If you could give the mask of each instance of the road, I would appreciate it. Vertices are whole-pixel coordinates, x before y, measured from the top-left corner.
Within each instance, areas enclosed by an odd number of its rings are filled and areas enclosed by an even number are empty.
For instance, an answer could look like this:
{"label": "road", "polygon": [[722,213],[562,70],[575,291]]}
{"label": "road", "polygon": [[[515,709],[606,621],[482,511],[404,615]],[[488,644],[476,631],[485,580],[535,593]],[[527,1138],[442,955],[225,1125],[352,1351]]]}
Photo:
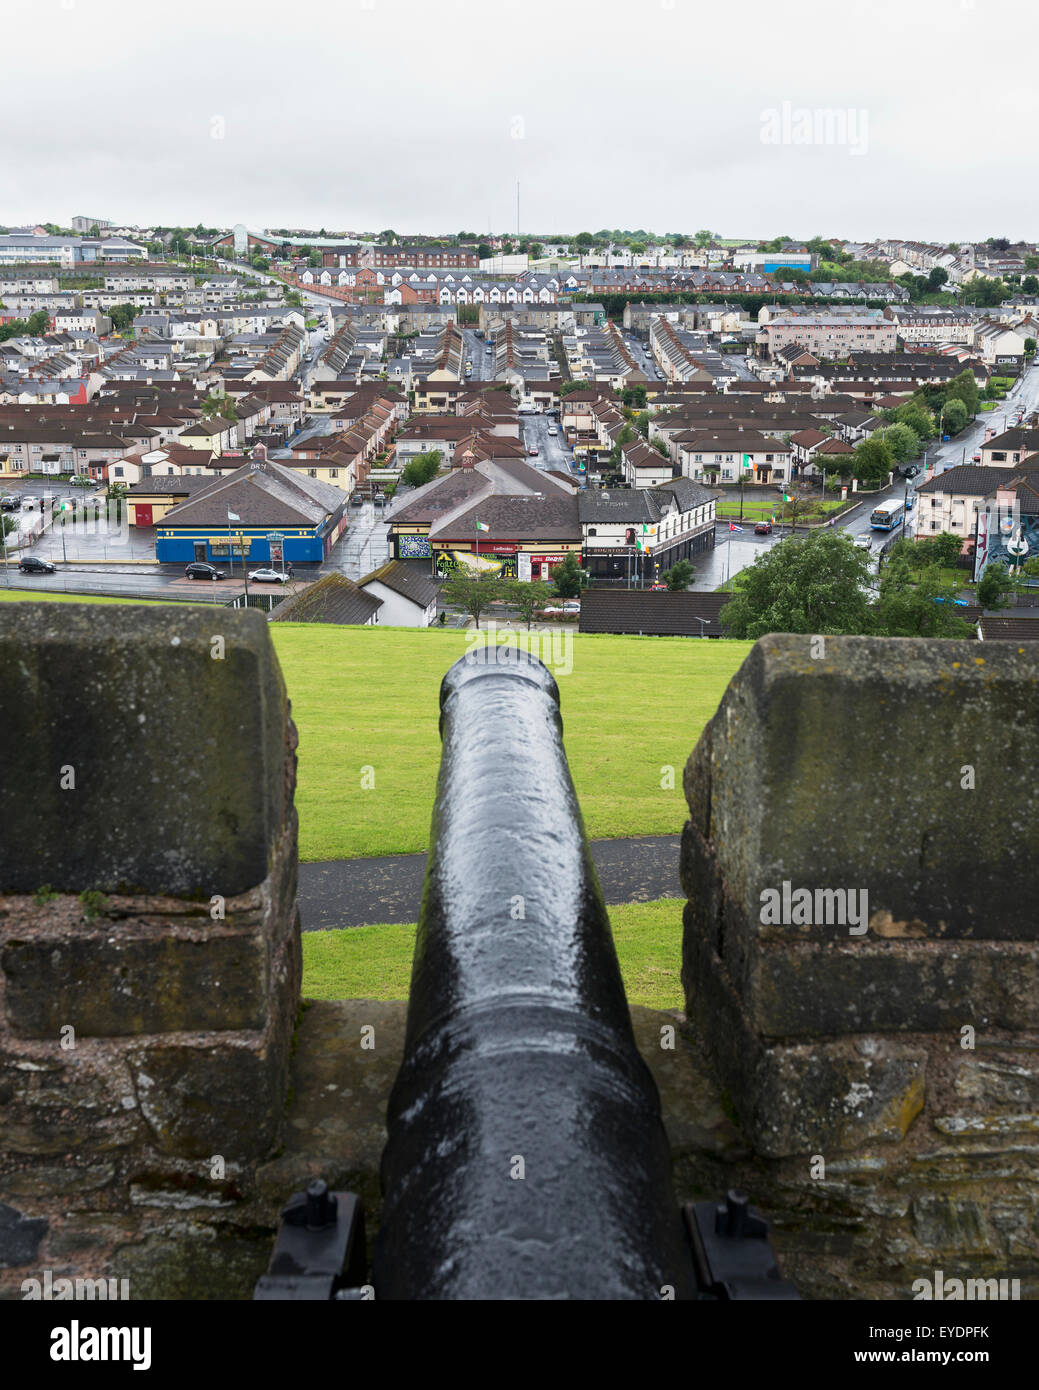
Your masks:
{"label": "road", "polygon": [[473,364],[472,381],[489,381],[494,379],[494,354],[486,352],[486,340],[477,337],[471,327],[459,325],[466,345],[467,357]]}
{"label": "road", "polygon": [[535,444],[539,450],[537,457],[528,455],[526,460],[530,465],[547,470],[559,470],[573,476],[581,476],[574,466],[572,451],[568,447],[562,434],[551,435],[547,432],[551,427],[560,428],[556,417],[540,413],[520,414],[522,443],[528,449]]}
{"label": "road", "polygon": [[322,575],[336,571],[355,581],[363,577],[389,560],[389,526],[383,519],[383,512],[368,501],[360,508],[350,507],[351,520],[349,528],[337,543],[320,571]]}

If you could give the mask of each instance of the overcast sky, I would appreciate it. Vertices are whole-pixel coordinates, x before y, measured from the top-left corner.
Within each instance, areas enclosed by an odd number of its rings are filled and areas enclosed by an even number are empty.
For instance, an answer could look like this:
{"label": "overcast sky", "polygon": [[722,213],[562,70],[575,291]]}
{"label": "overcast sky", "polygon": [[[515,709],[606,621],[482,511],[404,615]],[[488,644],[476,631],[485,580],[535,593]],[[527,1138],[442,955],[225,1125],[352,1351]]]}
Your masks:
{"label": "overcast sky", "polygon": [[1033,78],[1039,11],[1022,0],[804,0],[793,6],[754,0],[363,0],[252,0],[247,4],[184,0],[164,7],[130,0],[2,0],[4,141],[0,151],[0,223],[60,222],[80,213],[132,224],[291,226],[370,232],[516,231],[518,180],[520,230],[544,234],[617,227],[689,232],[705,227],[725,236],[902,236],[946,241],[998,235],[1039,238],[1035,191],[1039,98]]}

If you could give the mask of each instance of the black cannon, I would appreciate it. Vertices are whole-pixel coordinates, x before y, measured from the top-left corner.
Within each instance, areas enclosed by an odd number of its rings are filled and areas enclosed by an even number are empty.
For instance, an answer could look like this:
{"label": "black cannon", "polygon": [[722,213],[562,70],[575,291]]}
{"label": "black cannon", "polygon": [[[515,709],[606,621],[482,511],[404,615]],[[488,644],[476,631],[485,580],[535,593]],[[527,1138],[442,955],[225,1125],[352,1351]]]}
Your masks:
{"label": "black cannon", "polygon": [[797,1297],[775,1272],[764,1223],[733,1193],[728,1208],[678,1208],[672,1188],[670,1151],[654,1081],[636,1046],[608,921],[562,745],[557,684],[542,662],[512,647],[491,647],[471,652],[448,671],[441,688],[442,758],[412,976],[404,1058],[390,1097],[381,1175],[384,1200],[371,1284],[377,1299],[616,1299]]}

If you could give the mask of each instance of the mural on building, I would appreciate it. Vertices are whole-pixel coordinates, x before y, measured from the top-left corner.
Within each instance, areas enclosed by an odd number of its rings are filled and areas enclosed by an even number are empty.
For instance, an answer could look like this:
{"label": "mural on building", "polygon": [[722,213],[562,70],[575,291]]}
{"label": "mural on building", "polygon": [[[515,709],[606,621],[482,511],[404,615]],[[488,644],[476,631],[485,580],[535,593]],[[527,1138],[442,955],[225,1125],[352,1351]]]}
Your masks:
{"label": "mural on building", "polygon": [[428,536],[412,535],[399,535],[398,540],[398,555],[399,559],[424,558],[430,558],[432,553],[430,540]]}
{"label": "mural on building", "polygon": [[1002,564],[1008,571],[1024,565],[1029,559],[1039,555],[1039,516],[1021,513],[1019,503],[1015,500],[1012,505],[1005,502],[992,502],[980,507],[978,513],[975,551],[974,580],[978,581],[990,563]]}
{"label": "mural on building", "polygon": [[518,572],[516,555],[487,555],[464,551],[438,552],[435,564],[435,572],[443,578],[462,570],[478,571],[482,574],[502,579],[516,579]]}

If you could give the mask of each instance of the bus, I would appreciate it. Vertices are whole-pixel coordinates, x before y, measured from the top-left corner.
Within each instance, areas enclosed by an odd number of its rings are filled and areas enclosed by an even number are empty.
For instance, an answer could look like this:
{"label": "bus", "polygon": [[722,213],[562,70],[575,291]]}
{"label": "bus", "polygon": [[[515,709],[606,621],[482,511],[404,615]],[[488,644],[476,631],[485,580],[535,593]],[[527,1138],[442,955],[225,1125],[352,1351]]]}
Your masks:
{"label": "bus", "polygon": [[905,509],[903,501],[891,500],[880,504],[872,511],[870,523],[872,529],[883,530],[891,530],[902,523]]}

